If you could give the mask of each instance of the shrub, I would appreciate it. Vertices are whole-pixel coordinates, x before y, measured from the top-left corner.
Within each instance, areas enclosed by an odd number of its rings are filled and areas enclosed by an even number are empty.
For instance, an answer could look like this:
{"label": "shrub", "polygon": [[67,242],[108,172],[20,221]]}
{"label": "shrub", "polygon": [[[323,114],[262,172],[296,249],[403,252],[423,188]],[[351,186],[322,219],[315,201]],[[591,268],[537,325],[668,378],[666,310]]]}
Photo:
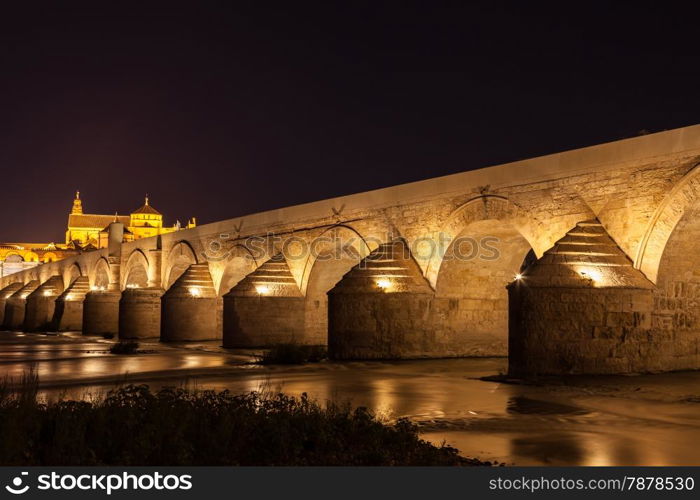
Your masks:
{"label": "shrub", "polygon": [[309,362],[317,362],[327,358],[327,351],[323,346],[303,345],[292,343],[284,343],[275,345],[258,357],[258,363],[263,364],[303,364]]}
{"label": "shrub", "polygon": [[460,457],[457,450],[448,446],[435,446],[419,438],[416,426],[404,419],[392,425],[380,423],[368,409],[328,403],[324,407],[304,395],[299,398],[278,394],[251,393],[236,396],[228,392],[202,391],[168,388],[153,393],[146,385],[130,385],[113,390],[104,397],[87,401],[60,401],[41,404],[36,399],[36,377],[27,379],[19,390],[8,389],[7,384],[0,386],[0,465],[28,466],[33,465],[118,465],[122,466],[173,465],[346,465],[367,466],[390,465],[491,465],[477,460]]}
{"label": "shrub", "polygon": [[136,353],[139,347],[139,343],[134,341],[121,341],[111,346],[109,352],[113,354],[132,354]]}

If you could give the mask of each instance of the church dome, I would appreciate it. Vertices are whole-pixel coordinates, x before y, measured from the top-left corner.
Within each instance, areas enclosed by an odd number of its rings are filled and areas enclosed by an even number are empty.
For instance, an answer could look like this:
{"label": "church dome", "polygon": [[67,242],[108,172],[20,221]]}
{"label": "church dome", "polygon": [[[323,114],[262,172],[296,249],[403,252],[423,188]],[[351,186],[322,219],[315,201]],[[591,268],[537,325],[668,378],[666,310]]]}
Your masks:
{"label": "church dome", "polygon": [[132,214],[143,214],[162,215],[161,213],[151,206],[149,204],[149,200],[148,196],[146,196],[144,205],[132,212]]}

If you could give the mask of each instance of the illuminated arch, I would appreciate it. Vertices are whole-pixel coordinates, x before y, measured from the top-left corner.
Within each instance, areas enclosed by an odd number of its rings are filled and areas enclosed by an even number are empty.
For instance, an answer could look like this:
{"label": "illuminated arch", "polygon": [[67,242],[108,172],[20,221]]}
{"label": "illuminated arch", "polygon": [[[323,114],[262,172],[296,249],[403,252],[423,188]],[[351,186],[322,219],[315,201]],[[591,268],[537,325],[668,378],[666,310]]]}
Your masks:
{"label": "illuminated arch", "polygon": [[142,250],[136,249],[131,254],[127,260],[125,267],[124,280],[122,284],[122,288],[133,286],[144,288],[148,286],[150,265],[148,259]]}
{"label": "illuminated arch", "polygon": [[9,263],[17,263],[24,262],[24,258],[23,255],[18,252],[14,251],[13,251],[6,253],[4,258],[4,262]]}
{"label": "illuminated arch", "polygon": [[555,235],[548,234],[541,222],[505,197],[497,195],[482,195],[469,200],[452,212],[442,227],[438,237],[440,241],[433,241],[433,246],[426,271],[426,277],[434,289],[437,284],[438,277],[445,253],[454,240],[468,227],[475,223],[483,221],[494,221],[514,228],[525,238],[538,257],[553,244]]}
{"label": "illuminated arch", "polygon": [[197,255],[192,245],[187,240],[179,240],[172,248],[168,254],[166,265],[165,278],[163,281],[163,287],[167,290],[185,271],[190,265],[198,263]]}
{"label": "illuminated arch", "polygon": [[42,262],[47,263],[54,262],[58,260],[59,260],[57,255],[55,253],[51,252],[47,252],[43,254],[42,259],[41,257]]}
{"label": "illuminated arch", "polygon": [[[331,227],[319,233],[312,240],[321,244],[314,244],[314,253],[310,252],[305,262],[302,274],[302,285],[301,290],[305,297],[304,324],[305,337],[304,342],[314,344],[326,344],[328,339],[328,299],[327,292],[335,286],[342,278],[348,272],[364,258],[369,254],[371,250],[366,240],[352,227],[340,224]],[[342,252],[335,254],[338,247],[345,248]],[[327,241],[322,238],[329,237]]]}
{"label": "illuminated arch", "polygon": [[[335,233],[336,237],[340,233],[346,233],[345,235],[351,237],[354,242],[352,246],[357,253],[358,261],[368,255],[372,250],[363,236],[354,228],[346,224],[338,224],[325,229],[311,240],[313,241],[319,239],[330,233]],[[300,290],[305,294],[309,284],[310,277],[317,260],[317,256],[309,254],[306,259],[303,267]]]}
{"label": "illuminated arch", "polygon": [[[251,250],[244,245],[237,243],[228,250],[228,256],[217,283],[215,279],[215,285],[219,291],[220,296],[226,294],[234,286],[246,276],[254,271],[261,263],[255,256]],[[212,271],[212,275],[216,274]]]}
{"label": "illuminated arch", "polygon": [[677,225],[687,211],[693,207],[700,199],[700,164],[693,167],[685,176],[678,181],[656,210],[650,221],[646,232],[639,246],[635,262],[635,267],[640,270],[653,282],[657,282],[660,263],[667,243]]}
{"label": "illuminated arch", "polygon": [[109,285],[110,281],[110,267],[109,263],[106,258],[102,257],[94,264],[92,271],[88,277],[90,278],[91,286],[107,289]]}
{"label": "illuminated arch", "polygon": [[79,263],[73,262],[64,270],[63,274],[64,284],[64,288],[66,288],[72,284],[78,277],[83,276],[83,272],[81,268]]}
{"label": "illuminated arch", "polygon": [[32,251],[26,251],[24,255],[24,260],[27,262],[39,262],[39,255]]}

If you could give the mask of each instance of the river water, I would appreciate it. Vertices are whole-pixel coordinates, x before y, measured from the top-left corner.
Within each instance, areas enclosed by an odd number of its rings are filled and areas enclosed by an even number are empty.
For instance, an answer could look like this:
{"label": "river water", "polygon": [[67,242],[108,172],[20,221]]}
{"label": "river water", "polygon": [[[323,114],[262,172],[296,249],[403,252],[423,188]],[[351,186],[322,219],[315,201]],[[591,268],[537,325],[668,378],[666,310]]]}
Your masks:
{"label": "river water", "polygon": [[483,358],[382,362],[326,362],[301,366],[256,366],[250,352],[224,350],[215,343],[177,345],[142,343],[143,355],[109,355],[110,341],[73,334],[53,336],[0,332],[0,376],[19,377],[32,366],[39,375],[44,397],[87,398],[107,391],[119,383],[147,383],[154,388],[176,384],[205,389],[228,389],[236,393],[263,389],[298,395],[304,392],[319,400],[351,401],[352,405],[369,407],[387,421],[406,416],[419,425],[424,438],[437,443],[445,442],[459,449],[463,455],[518,465],[700,465],[700,372],[629,376],[579,377],[544,385],[522,385],[485,381],[479,378],[504,372],[507,364],[504,358]]}

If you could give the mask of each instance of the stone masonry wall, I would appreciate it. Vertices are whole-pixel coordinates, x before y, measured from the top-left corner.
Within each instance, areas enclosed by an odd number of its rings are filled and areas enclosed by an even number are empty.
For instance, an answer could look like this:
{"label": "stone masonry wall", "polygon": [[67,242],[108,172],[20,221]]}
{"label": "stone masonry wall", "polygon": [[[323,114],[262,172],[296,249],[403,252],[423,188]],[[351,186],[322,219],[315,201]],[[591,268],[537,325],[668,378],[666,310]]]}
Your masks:
{"label": "stone masonry wall", "polygon": [[513,375],[581,374],[632,373],[666,368],[669,359],[677,354],[675,345],[668,336],[654,334],[651,329],[652,291],[643,289],[599,288],[534,288],[513,286],[509,288],[511,332],[509,350],[509,373]]}
{"label": "stone masonry wall", "polygon": [[227,296],[224,299],[224,326],[223,343],[224,347],[238,348],[264,347],[282,343],[307,343],[309,339],[304,336],[304,297],[283,297],[273,296],[269,297]]}

